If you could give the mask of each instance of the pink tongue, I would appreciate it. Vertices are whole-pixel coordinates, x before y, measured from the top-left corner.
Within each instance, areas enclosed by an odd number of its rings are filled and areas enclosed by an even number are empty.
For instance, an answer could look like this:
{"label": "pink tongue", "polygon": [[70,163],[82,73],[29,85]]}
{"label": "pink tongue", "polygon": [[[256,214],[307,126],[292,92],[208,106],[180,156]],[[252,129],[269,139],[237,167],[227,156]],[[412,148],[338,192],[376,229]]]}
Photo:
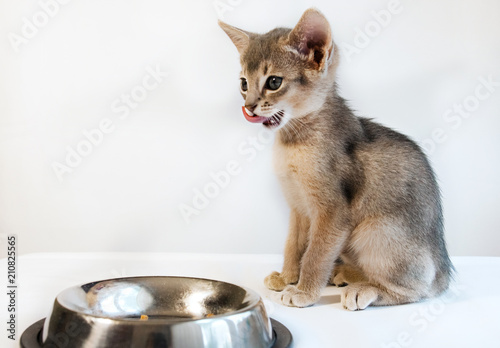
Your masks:
{"label": "pink tongue", "polygon": [[246,120],[253,123],[261,123],[265,122],[268,118],[269,117],[257,116],[252,116],[248,115],[247,111],[245,107],[246,106],[242,106],[242,110]]}

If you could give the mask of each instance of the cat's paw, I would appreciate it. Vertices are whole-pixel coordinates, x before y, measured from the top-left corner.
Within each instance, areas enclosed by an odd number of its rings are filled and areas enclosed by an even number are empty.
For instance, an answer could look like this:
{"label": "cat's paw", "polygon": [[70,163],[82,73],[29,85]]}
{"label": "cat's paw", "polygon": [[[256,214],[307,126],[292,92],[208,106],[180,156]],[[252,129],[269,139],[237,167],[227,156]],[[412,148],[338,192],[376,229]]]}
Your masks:
{"label": "cat's paw", "polygon": [[311,293],[298,289],[298,287],[294,285],[288,285],[281,293],[281,303],[284,305],[294,307],[307,307],[312,305],[319,300],[320,294]]}
{"label": "cat's paw", "polygon": [[347,280],[345,277],[343,272],[334,273],[331,275],[329,282],[329,284],[339,287],[343,287],[348,285]]}
{"label": "cat's paw", "polygon": [[282,291],[288,285],[297,282],[298,279],[294,279],[297,277],[288,277],[275,271],[276,272],[273,272],[264,279],[264,283],[268,289],[276,291]]}
{"label": "cat's paw", "polygon": [[353,283],[366,282],[366,278],[363,272],[359,269],[346,264],[336,265],[334,269],[329,280],[329,284],[334,285],[338,287],[343,287]]}
{"label": "cat's paw", "polygon": [[341,297],[341,303],[345,309],[353,311],[358,310],[362,310],[366,308],[375,301],[378,297],[378,290],[376,287],[366,284],[354,284],[345,287],[342,292]]}

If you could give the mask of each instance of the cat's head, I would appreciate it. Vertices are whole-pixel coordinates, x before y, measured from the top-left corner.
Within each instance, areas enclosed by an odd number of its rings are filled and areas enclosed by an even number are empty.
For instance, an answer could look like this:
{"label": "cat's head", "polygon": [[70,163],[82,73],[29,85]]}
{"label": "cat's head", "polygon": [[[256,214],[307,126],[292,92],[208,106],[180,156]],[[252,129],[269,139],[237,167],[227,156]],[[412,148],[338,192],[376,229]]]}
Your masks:
{"label": "cat's head", "polygon": [[252,122],[263,123],[266,127],[278,129],[284,126],[289,119],[300,118],[318,109],[323,103],[327,94],[331,92],[338,59],[337,49],[332,38],[330,26],[323,14],[315,9],[309,9],[302,16],[297,25],[293,29],[277,28],[265,34],[257,34],[248,32],[219,21],[219,24],[235,45],[239,52],[242,69],[240,76],[240,90],[245,102],[244,114],[246,119]]}

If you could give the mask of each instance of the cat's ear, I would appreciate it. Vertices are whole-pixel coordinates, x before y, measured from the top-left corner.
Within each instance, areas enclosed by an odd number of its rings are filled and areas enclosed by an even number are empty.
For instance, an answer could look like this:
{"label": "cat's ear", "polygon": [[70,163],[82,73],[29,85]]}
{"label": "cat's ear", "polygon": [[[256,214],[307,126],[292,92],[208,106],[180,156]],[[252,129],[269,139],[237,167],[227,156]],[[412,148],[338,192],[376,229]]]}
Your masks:
{"label": "cat's ear", "polygon": [[314,8],[310,8],[304,13],[296,26],[290,33],[288,39],[288,45],[304,59],[311,63],[312,67],[318,70],[323,70],[333,53],[334,46],[330,26],[327,20],[323,14]]}
{"label": "cat's ear", "polygon": [[252,34],[230,25],[219,20],[218,22],[219,26],[223,29],[232,41],[236,47],[240,55],[246,50],[249,44],[250,38]]}

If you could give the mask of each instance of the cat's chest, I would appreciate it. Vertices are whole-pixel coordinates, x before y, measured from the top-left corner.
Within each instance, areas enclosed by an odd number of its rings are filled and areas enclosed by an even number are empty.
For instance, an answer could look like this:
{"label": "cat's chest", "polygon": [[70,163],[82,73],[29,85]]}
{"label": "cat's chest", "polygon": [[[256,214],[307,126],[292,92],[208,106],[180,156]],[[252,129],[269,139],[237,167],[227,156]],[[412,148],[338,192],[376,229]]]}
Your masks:
{"label": "cat's chest", "polygon": [[295,191],[296,194],[302,192],[312,185],[315,186],[315,182],[318,177],[318,168],[319,162],[318,155],[312,146],[300,145],[288,146],[277,142],[274,147],[273,154],[274,169],[285,191]]}

